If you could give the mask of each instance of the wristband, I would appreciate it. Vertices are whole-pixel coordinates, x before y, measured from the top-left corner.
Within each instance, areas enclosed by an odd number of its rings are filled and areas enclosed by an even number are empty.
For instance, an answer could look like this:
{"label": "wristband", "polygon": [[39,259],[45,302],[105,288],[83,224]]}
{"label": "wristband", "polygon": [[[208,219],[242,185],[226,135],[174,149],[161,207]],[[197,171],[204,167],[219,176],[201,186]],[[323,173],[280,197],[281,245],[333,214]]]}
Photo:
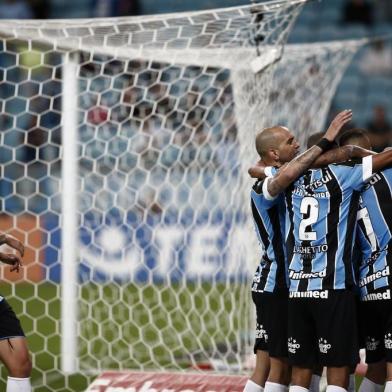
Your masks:
{"label": "wristband", "polygon": [[334,146],[334,142],[332,142],[325,138],[323,138],[315,145],[318,147],[324,152],[329,150],[330,149]]}

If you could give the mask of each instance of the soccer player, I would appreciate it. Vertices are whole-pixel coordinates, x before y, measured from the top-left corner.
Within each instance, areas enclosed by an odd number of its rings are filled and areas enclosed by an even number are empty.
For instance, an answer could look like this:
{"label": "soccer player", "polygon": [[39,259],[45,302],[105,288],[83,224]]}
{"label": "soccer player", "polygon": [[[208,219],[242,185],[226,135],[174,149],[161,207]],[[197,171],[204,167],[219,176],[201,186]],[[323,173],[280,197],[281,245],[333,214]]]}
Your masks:
{"label": "soccer player", "polygon": [[[338,143],[340,147],[349,146],[356,146],[362,148],[371,154],[372,147],[366,132],[358,128],[343,132],[338,138]],[[313,392],[319,391],[319,385],[323,368],[317,367],[313,369],[313,374],[310,386],[310,391]],[[356,392],[355,375],[356,363],[350,370],[348,392]],[[307,148],[319,141],[323,134],[321,133],[317,133],[309,136],[307,143]],[[358,260],[361,258],[362,254],[359,247],[355,246],[353,254],[353,261],[355,265],[359,265]],[[361,349],[364,346],[362,336],[359,341]],[[367,391],[364,388],[362,392]],[[359,302],[358,298],[356,302]],[[368,392],[372,392],[370,389]]]}
{"label": "soccer player", "polygon": [[[18,319],[10,306],[4,298],[0,296],[0,359],[6,367],[8,371],[7,387],[6,392],[31,392],[30,376],[31,372],[31,362],[25,336],[22,328]],[[6,234],[0,234],[0,245],[6,244],[11,247],[17,250],[20,254],[10,254],[0,252],[0,261],[7,264],[11,265],[11,271],[15,271],[19,272],[22,262],[21,258],[24,253],[24,246],[18,239]]]}
{"label": "soccer player", "polygon": [[[256,148],[261,160],[260,163],[265,166],[281,167],[284,163],[289,162],[271,181],[258,181],[253,188],[251,196],[252,211],[259,239],[264,249],[262,260],[256,272],[252,287],[252,297],[256,305],[257,321],[256,340],[254,349],[256,354],[256,367],[251,379],[247,382],[244,391],[249,392],[263,391],[263,386],[268,375],[268,381],[265,386],[265,392],[286,391],[289,380],[289,373],[287,361],[287,304],[287,269],[285,259],[284,232],[285,206],[282,191],[304,171],[310,166],[319,155],[329,147],[344,124],[351,120],[352,115],[351,111],[344,111],[335,118],[322,141],[298,157],[293,159],[298,152],[299,146],[294,137],[285,127],[268,128],[259,133],[256,138]],[[266,190],[269,194],[280,195],[272,201],[267,200],[263,195]],[[268,186],[268,191],[263,187]],[[269,358],[271,363],[269,368]]]}
{"label": "soccer player", "polygon": [[[290,282],[288,308],[288,340],[289,360],[293,367],[290,392],[308,392],[314,364],[318,363],[327,367],[328,392],[346,392],[350,367],[357,362],[358,350],[355,297],[356,284],[352,262],[352,252],[359,196],[357,191],[361,190],[373,173],[392,163],[392,151],[363,158],[360,162],[352,161],[341,164],[330,165],[322,169],[310,170],[292,185],[290,192],[286,192],[287,215],[286,232]],[[273,199],[273,195],[264,194],[267,199]]]}
{"label": "soccer player", "polygon": [[[377,173],[372,177],[362,193],[358,213],[358,233],[361,256],[359,268],[359,285],[361,301],[359,309],[362,334],[365,340],[364,344],[366,348],[366,359],[368,366],[366,375],[361,384],[359,392],[383,392],[386,375],[386,367],[385,360],[392,364],[392,350],[388,348],[386,336],[392,331],[388,324],[392,322],[390,300],[384,299],[382,293],[390,293],[391,286],[390,275],[392,256],[392,214],[390,210],[392,198],[392,169],[390,168]],[[340,139],[340,145],[353,144],[366,148],[371,149],[370,140],[365,131],[358,129],[347,131]]]}

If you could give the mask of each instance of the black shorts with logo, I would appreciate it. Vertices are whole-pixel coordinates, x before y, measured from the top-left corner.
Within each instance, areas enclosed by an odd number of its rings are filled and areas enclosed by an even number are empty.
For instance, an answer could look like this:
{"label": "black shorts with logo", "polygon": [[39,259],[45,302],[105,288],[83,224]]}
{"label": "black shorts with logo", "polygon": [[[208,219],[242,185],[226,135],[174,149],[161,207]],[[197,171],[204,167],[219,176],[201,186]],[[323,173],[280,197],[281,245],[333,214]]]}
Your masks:
{"label": "black shorts with logo", "polygon": [[[365,301],[361,301],[360,308],[361,324],[366,345],[366,363],[374,363],[384,359],[388,362],[392,362],[392,301],[389,294],[389,299],[380,299]],[[386,292],[385,288],[373,292],[375,295],[380,293],[379,297],[382,298],[382,293]]]}
{"label": "black shorts with logo", "polygon": [[313,368],[315,364],[333,367],[352,366],[359,362],[356,299],[356,294],[347,290],[330,290],[317,293],[312,297],[314,292],[290,293],[288,304],[288,357],[291,365],[308,368]]}
{"label": "black shorts with logo", "polygon": [[24,337],[25,335],[22,328],[19,320],[15,314],[11,307],[5,299],[0,300],[0,340],[9,339],[15,337]]}
{"label": "black shorts with logo", "polygon": [[254,353],[258,350],[268,351],[270,357],[281,358],[287,358],[287,310],[288,292],[285,290],[280,290],[273,293],[265,292],[252,292],[252,298],[256,306],[256,313],[257,317],[256,324],[256,338],[254,348]]}

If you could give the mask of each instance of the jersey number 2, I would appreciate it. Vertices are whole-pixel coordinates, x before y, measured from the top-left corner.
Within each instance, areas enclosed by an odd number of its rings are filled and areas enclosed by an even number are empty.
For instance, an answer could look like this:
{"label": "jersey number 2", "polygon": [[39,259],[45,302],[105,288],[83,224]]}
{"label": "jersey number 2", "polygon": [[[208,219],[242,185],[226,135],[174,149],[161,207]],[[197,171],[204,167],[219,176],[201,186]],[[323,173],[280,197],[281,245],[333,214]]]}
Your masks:
{"label": "jersey number 2", "polygon": [[319,205],[318,200],[312,197],[304,197],[301,202],[300,211],[302,215],[307,217],[302,219],[300,223],[299,230],[299,239],[302,241],[313,241],[317,239],[317,233],[314,231],[306,231],[307,227],[311,226],[312,224],[316,223],[319,215]]}

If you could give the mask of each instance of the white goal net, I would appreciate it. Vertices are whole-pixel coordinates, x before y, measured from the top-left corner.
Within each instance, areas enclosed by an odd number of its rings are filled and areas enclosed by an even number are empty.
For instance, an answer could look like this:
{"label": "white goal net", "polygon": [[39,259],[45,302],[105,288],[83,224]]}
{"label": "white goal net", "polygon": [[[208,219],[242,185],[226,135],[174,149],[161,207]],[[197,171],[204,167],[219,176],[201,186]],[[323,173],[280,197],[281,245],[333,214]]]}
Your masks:
{"label": "white goal net", "polygon": [[[10,231],[27,244],[26,265],[20,277],[3,268],[1,292],[10,302],[23,323],[33,355],[33,383],[36,391],[84,391],[92,375],[105,369],[180,370],[208,367],[227,372],[244,370],[244,357],[252,352],[253,328],[248,281],[257,261],[256,238],[249,223],[247,167],[254,159],[254,133],[267,123],[281,119],[306,132],[301,113],[312,106],[311,117],[323,121],[334,88],[357,44],[321,49],[317,46],[287,50],[282,66],[278,65],[288,33],[305,0],[279,0],[249,6],[193,13],[113,19],[45,21],[0,21],[0,166],[1,230]],[[302,64],[317,63],[321,76],[307,77]],[[258,73],[250,70],[253,59],[257,58]]]}

